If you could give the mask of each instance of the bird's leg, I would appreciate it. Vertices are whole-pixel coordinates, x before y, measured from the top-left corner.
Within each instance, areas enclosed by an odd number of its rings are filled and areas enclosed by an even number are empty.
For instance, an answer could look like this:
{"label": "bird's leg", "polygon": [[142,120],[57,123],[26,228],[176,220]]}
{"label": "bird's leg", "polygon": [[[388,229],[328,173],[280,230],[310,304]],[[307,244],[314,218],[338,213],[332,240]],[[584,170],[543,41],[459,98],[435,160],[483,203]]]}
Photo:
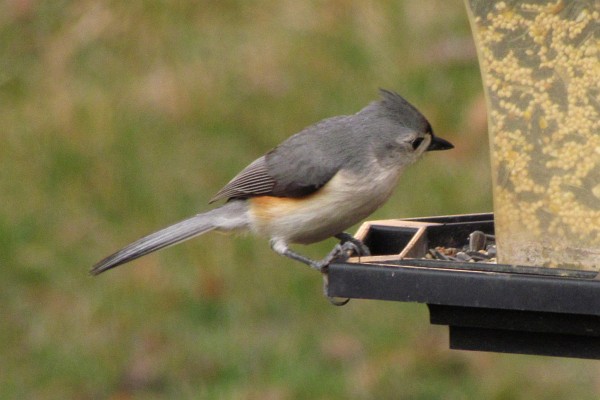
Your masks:
{"label": "bird's leg", "polygon": [[324,284],[324,294],[333,305],[340,306],[345,305],[350,299],[338,300],[328,295],[328,279],[327,268],[334,259],[340,258],[346,260],[349,256],[349,251],[357,251],[356,246],[350,242],[336,245],[330,253],[320,261],[313,260],[307,257],[295,252],[288,247],[286,241],[273,239],[270,242],[271,248],[277,253],[281,255],[303,263],[322,273]]}
{"label": "bird's leg", "polygon": [[355,245],[346,243],[342,244],[337,244],[328,255],[321,260],[313,260],[290,249],[285,241],[281,240],[273,239],[270,242],[271,248],[277,253],[281,255],[303,263],[320,272],[325,272],[326,268],[334,259],[338,258],[345,259],[349,258],[349,251],[356,251]]}
{"label": "bird's leg", "polygon": [[343,232],[334,236],[340,240],[340,244],[343,246],[347,243],[351,243],[354,247],[354,251],[356,255],[361,256],[370,256],[371,254],[369,249],[363,242],[351,235],[345,232]]}

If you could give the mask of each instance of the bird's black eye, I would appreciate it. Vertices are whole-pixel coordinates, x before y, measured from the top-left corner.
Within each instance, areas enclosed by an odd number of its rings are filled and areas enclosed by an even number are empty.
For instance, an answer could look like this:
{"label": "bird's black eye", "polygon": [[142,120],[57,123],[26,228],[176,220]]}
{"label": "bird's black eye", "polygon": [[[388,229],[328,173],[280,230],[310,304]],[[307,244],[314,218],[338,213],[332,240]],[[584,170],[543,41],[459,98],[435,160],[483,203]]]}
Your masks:
{"label": "bird's black eye", "polygon": [[411,144],[414,151],[415,150],[420,146],[421,142],[422,143],[424,139],[421,137],[417,137],[419,138],[414,139]]}

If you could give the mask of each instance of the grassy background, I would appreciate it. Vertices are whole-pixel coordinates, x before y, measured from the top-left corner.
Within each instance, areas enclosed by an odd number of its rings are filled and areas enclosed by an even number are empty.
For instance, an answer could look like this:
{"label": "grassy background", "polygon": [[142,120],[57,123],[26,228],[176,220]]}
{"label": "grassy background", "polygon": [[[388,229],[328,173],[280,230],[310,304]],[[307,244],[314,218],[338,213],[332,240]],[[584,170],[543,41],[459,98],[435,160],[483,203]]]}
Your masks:
{"label": "grassy background", "polygon": [[[265,240],[213,234],[148,257],[97,278],[87,276],[88,267],[102,257],[142,235],[204,209],[209,198],[241,168],[291,134],[327,116],[355,112],[377,96],[377,87],[396,89],[427,114],[437,133],[457,145],[452,152],[431,154],[406,173],[394,197],[372,219],[489,211],[492,207],[484,105],[478,68],[463,4],[459,0],[381,1],[158,1],[60,1],[10,0],[0,3],[0,203],[0,399],[168,399],[179,398],[286,399],[473,399],[595,399],[600,389],[600,368],[597,362],[447,350],[447,329],[429,325],[425,306],[357,300],[342,308],[331,307],[321,294],[321,276],[272,252]],[[334,243],[330,241],[301,249],[312,257],[321,257]]]}

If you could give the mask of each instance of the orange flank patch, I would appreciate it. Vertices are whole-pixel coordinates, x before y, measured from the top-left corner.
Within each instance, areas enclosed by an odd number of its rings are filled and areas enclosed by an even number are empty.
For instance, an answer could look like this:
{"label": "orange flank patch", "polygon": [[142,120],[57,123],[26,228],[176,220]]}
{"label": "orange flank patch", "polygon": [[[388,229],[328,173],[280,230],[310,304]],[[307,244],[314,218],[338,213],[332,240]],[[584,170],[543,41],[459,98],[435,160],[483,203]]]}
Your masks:
{"label": "orange flank patch", "polygon": [[267,223],[274,219],[280,218],[293,212],[302,207],[306,206],[306,202],[315,195],[312,194],[307,196],[297,198],[293,198],[269,196],[260,196],[249,198],[251,212],[256,219],[261,223]]}

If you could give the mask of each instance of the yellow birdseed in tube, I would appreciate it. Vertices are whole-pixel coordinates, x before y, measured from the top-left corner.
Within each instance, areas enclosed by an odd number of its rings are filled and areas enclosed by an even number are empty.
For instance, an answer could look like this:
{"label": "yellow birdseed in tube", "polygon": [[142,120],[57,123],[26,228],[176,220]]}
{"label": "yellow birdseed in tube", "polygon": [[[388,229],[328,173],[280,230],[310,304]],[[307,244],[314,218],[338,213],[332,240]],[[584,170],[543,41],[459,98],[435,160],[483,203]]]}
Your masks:
{"label": "yellow birdseed in tube", "polygon": [[600,2],[596,0],[510,1],[466,0],[479,57],[488,105],[493,178],[496,237],[498,246],[498,262],[502,263],[600,270]]}

